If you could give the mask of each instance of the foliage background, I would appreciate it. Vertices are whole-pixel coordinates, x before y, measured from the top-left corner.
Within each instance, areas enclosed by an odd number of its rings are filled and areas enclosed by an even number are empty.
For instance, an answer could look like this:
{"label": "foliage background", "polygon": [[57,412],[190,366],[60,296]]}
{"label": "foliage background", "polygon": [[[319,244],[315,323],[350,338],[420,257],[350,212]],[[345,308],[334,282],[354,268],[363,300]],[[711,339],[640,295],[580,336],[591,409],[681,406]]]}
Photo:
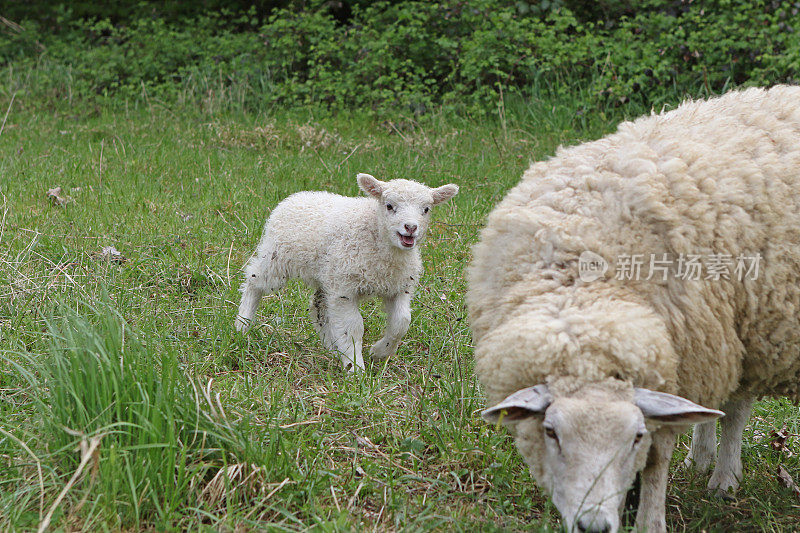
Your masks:
{"label": "foliage background", "polygon": [[399,110],[419,115],[436,108],[473,113],[494,111],[500,95],[528,96],[544,85],[566,92],[581,88],[586,109],[659,105],[676,92],[693,95],[715,93],[735,85],[795,82],[800,66],[799,3],[758,0],[664,0],[583,2],[575,0],[484,0],[404,1],[326,0],[162,2],[151,1],[110,3],[12,0],[0,13],[4,18],[0,27],[0,89],[35,91],[51,98],[93,98],[117,95],[124,99],[149,98],[179,100],[208,98],[223,93],[233,94],[236,104],[251,111],[280,106],[321,105],[327,109],[362,108],[381,114]]}

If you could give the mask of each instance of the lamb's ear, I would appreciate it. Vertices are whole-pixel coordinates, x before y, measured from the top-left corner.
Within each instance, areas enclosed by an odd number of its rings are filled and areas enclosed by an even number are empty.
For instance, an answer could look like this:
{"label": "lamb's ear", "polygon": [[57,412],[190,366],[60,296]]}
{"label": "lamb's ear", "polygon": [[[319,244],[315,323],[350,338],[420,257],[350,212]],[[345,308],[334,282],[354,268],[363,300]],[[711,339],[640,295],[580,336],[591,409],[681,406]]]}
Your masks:
{"label": "lamb's ear", "polygon": [[375,178],[371,175],[363,173],[359,173],[357,176],[357,181],[360,188],[366,193],[377,198],[381,197],[385,183]]}
{"label": "lamb's ear", "polygon": [[512,394],[496,405],[485,410],[480,414],[485,421],[495,425],[499,420],[510,421],[518,420],[532,416],[543,415],[545,411],[552,401],[547,385],[542,384],[522,389]]}
{"label": "lamb's ear", "polygon": [[674,395],[642,388],[635,388],[634,395],[634,402],[646,418],[652,419],[666,424],[683,425],[707,422],[725,416],[722,411],[706,408],[681,397]]}
{"label": "lamb's ear", "polygon": [[458,186],[454,184],[448,184],[437,188],[432,189],[433,199],[433,204],[435,205],[439,204],[448,200],[457,194],[459,190]]}

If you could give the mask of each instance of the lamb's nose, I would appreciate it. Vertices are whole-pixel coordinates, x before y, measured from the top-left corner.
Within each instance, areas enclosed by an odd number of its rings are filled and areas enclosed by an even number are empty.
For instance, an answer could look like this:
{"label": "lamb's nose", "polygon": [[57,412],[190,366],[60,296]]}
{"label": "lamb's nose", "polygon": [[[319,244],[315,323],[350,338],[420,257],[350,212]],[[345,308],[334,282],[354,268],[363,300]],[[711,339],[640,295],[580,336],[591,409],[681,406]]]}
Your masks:
{"label": "lamb's nose", "polygon": [[406,230],[409,234],[412,234],[417,230],[418,226],[414,224],[405,224],[404,226]]}

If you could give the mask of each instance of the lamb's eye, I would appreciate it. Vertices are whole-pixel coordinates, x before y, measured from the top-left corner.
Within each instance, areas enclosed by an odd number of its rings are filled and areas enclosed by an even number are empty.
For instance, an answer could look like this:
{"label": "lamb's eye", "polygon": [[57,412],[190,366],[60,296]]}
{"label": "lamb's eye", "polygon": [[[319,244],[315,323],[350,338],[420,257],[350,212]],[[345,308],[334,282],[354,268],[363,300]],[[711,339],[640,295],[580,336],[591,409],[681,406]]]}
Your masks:
{"label": "lamb's eye", "polygon": [[386,205],[387,210],[391,212],[392,211],[394,210],[394,206],[392,204],[388,203]]}
{"label": "lamb's eye", "polygon": [[428,213],[430,209],[429,207],[425,207],[423,210],[423,214],[427,214]]}
{"label": "lamb's eye", "polygon": [[641,431],[637,433],[634,439],[633,445],[635,446],[639,444],[642,439],[644,435],[644,432]]}
{"label": "lamb's eye", "polygon": [[552,427],[546,426],[544,428],[545,434],[548,438],[552,439],[558,442],[558,437],[555,431]]}

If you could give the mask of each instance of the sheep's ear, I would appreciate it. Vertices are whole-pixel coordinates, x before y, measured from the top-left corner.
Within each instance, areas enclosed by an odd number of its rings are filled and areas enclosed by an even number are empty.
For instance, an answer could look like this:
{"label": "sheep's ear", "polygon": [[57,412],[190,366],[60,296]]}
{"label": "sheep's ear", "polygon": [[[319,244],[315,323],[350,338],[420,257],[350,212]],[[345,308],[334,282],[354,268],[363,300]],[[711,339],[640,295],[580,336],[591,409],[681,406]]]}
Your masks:
{"label": "sheep's ear", "polygon": [[381,197],[385,183],[375,178],[371,175],[363,173],[359,173],[357,176],[357,181],[360,188],[366,193],[377,198]]}
{"label": "sheep's ear", "polygon": [[496,405],[485,410],[481,414],[482,418],[491,424],[495,424],[499,421],[515,421],[532,416],[543,415],[545,411],[552,401],[547,385],[542,384],[522,389],[512,394]]}
{"label": "sheep's ear", "polygon": [[642,388],[636,388],[634,392],[634,402],[646,418],[652,419],[666,424],[677,425],[683,425],[707,422],[725,416],[722,411],[706,408],[681,397],[674,395]]}
{"label": "sheep's ear", "polygon": [[459,187],[454,184],[448,184],[437,188],[432,189],[433,199],[433,204],[435,205],[439,204],[448,200],[454,196],[459,192]]}

